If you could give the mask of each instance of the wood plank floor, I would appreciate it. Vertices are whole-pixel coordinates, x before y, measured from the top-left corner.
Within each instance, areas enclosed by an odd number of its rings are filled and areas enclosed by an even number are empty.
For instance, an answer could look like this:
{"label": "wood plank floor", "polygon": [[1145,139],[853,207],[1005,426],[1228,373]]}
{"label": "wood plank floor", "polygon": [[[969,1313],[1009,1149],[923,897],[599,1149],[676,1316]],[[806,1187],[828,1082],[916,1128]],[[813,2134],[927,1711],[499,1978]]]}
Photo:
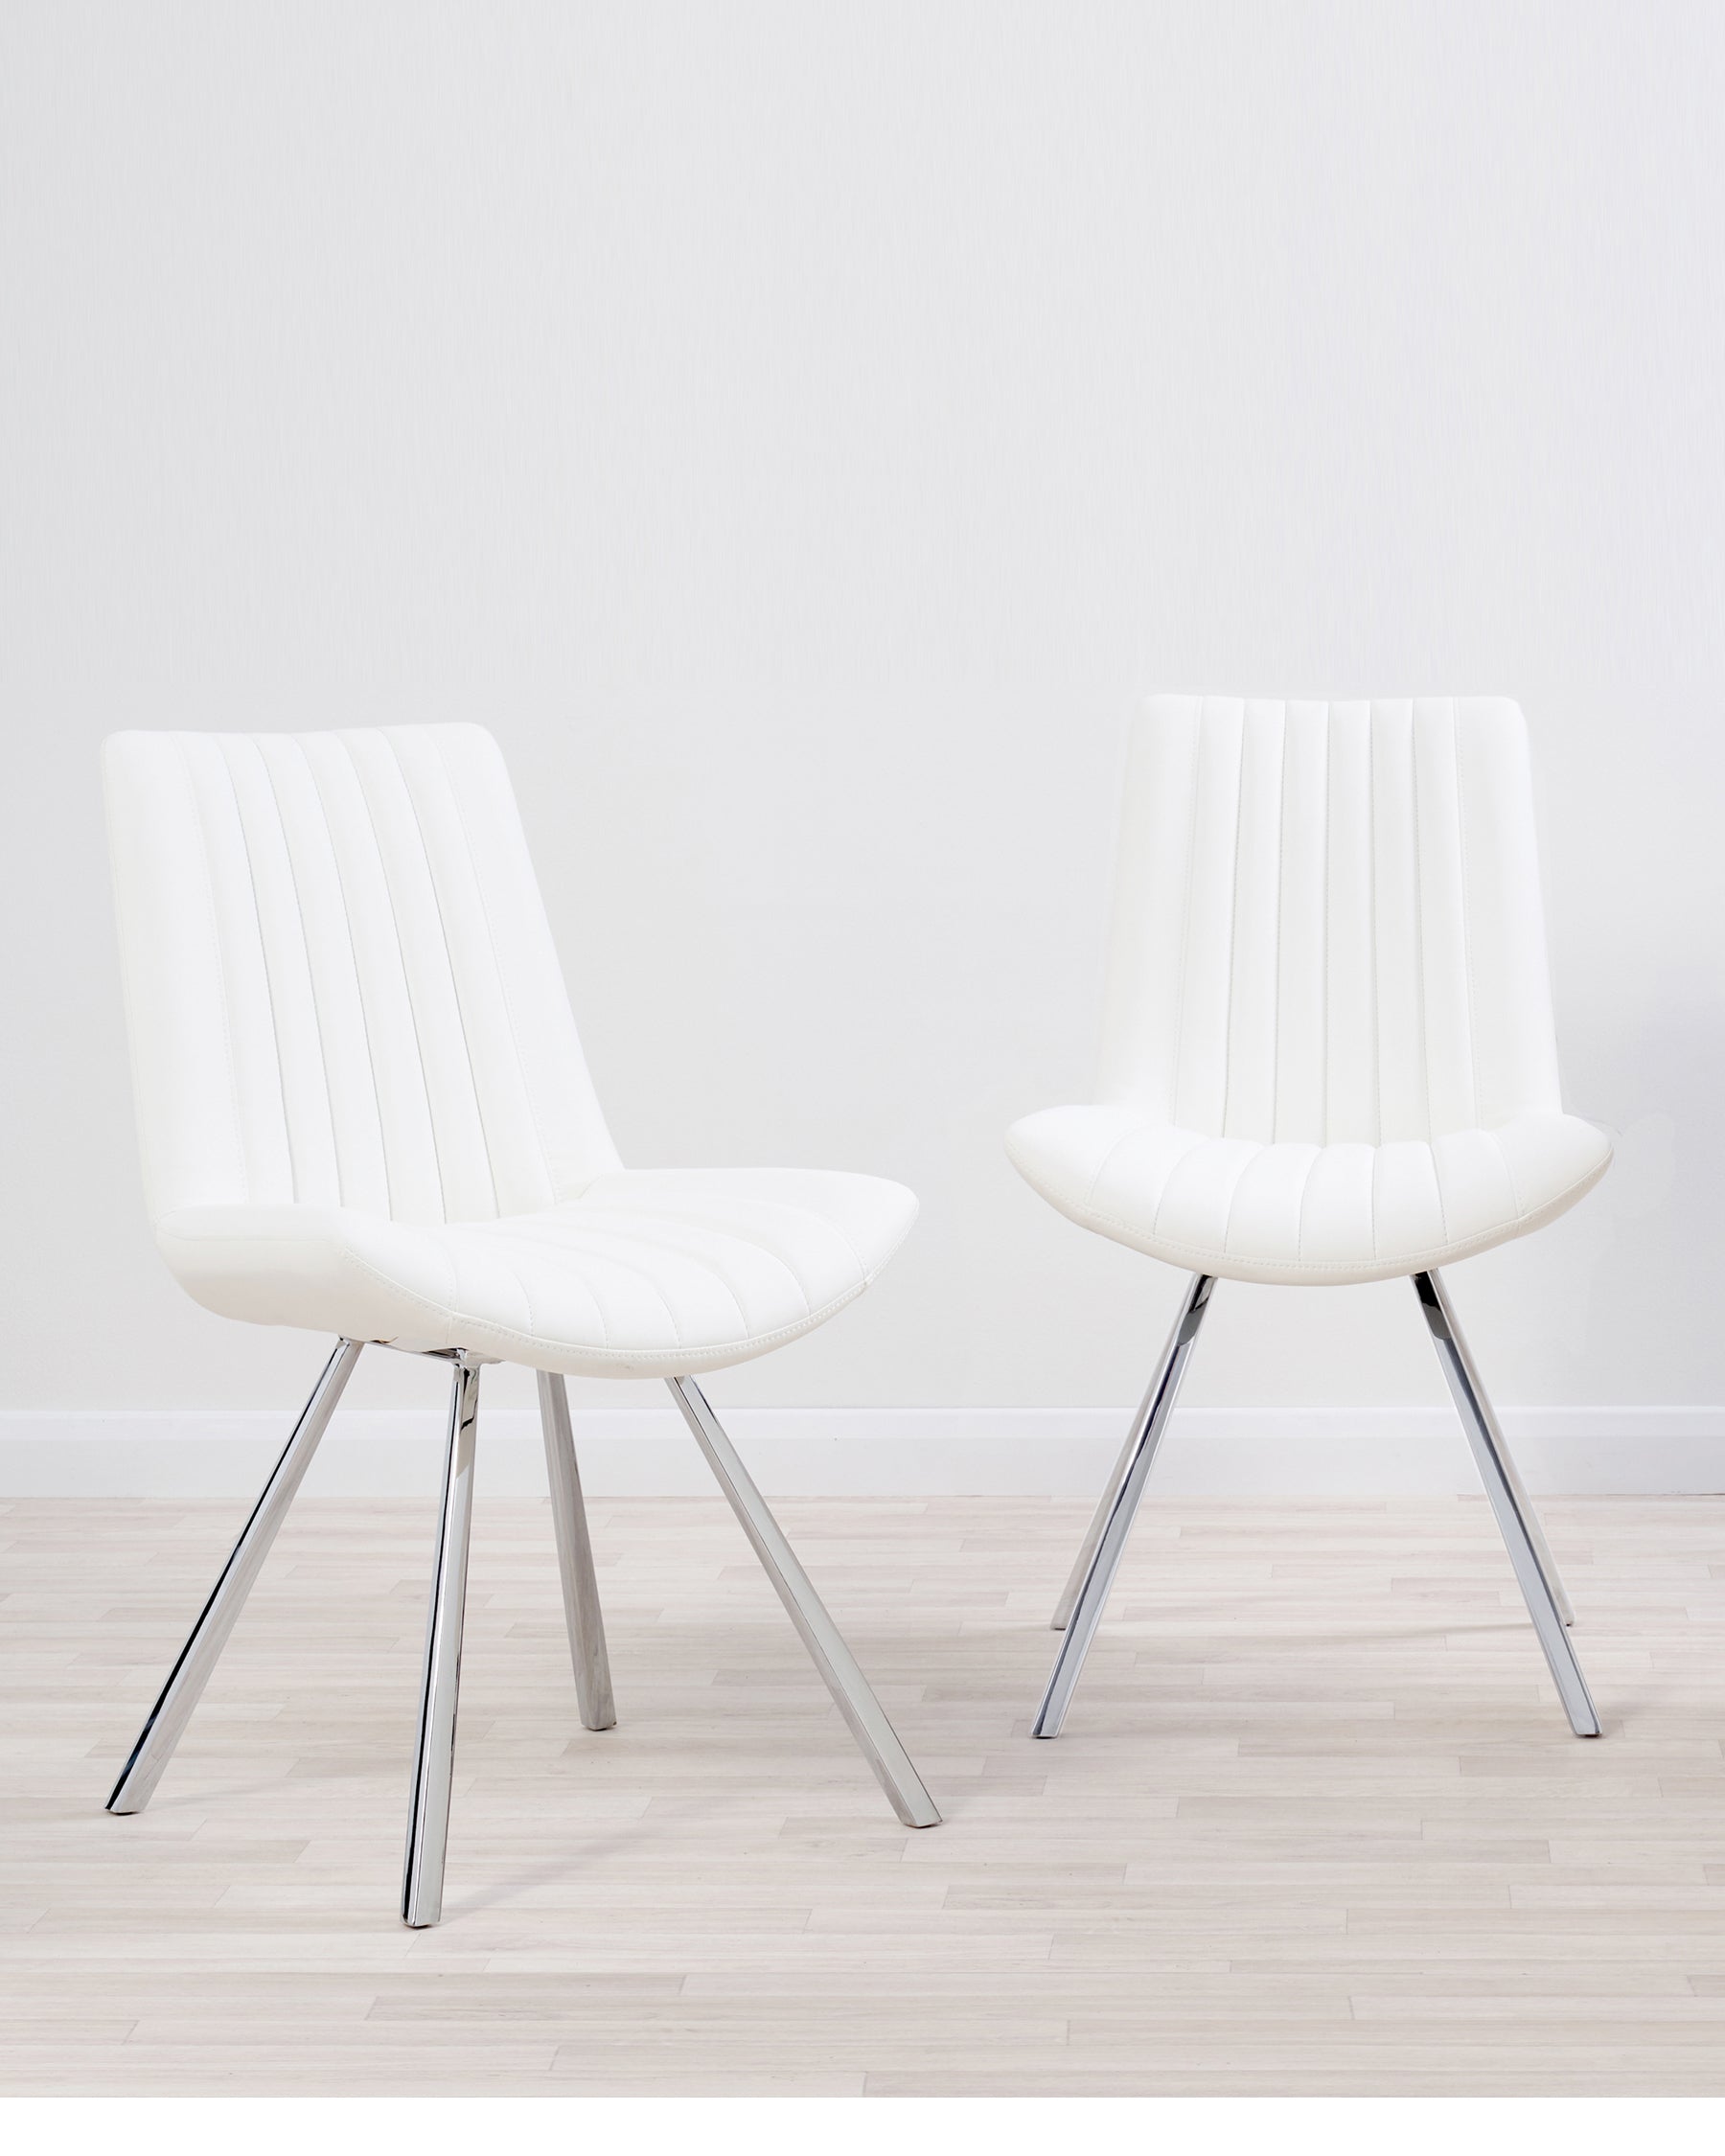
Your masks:
{"label": "wood plank floor", "polygon": [[420,1504],[305,1502],[292,1519],[150,1810],[122,1821],[100,1809],[125,1750],[238,1525],[234,1507],[33,1500],[0,1507],[0,2088],[9,2093],[1725,2094],[1725,1500],[1582,1500],[1543,1508],[1578,1611],[1577,1641],[1606,1726],[1599,1743],[1570,1737],[1482,1502],[1150,1502],[1062,1741],[1025,1735],[1053,1643],[1045,1619],[1081,1529],[1083,1507],[1042,1500],[786,1501],[780,1514],[948,1814],[942,1828],[908,1834],[891,1817],[723,1505],[661,1498],[593,1504],[621,1726],[595,1737],[576,1724],[546,1508],[479,1494],[445,1924],[409,1935],[395,1914],[431,1522]]}

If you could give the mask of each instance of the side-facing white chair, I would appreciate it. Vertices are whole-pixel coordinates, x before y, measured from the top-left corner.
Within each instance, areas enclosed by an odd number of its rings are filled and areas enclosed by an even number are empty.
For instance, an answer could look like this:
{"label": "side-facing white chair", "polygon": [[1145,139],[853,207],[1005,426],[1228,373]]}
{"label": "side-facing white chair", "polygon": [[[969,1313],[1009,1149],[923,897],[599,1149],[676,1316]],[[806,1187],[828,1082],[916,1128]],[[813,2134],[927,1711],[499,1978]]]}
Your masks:
{"label": "side-facing white chair", "polygon": [[1335,1285],[1410,1275],[1573,1730],[1597,1736],[1599,1724],[1566,1631],[1571,1610],[1437,1269],[1542,1227],[1577,1202],[1610,1164],[1608,1139],[1561,1108],[1525,727],[1518,707],[1497,698],[1323,703],[1166,697],[1154,700],[1132,732],[1109,959],[1098,1100],[1029,1115],[1008,1133],[1008,1155],[1032,1186],[1073,1222],[1192,1273],[1163,1356],[1130,1430],[1053,1619],[1065,1633],[1032,1733],[1057,1736],[1105,1603],[1216,1279]]}
{"label": "side-facing white chair", "polygon": [[134,1813],[147,1803],[223,1646],[365,1342],[448,1359],[452,1393],[402,1890],[403,1921],[422,1928],[441,1914],[481,1365],[502,1360],[536,1369],[579,1709],[588,1730],[616,1721],[566,1397],[564,1374],[664,1380],[899,1819],[911,1827],[939,1823],[924,1784],[695,1380],[803,1336],[862,1292],[909,1231],[917,1204],[902,1185],[862,1175],[792,1170],[623,1171],[592,1091],[509,781],[494,741],[478,727],[455,725],[288,735],[118,734],[104,750],[109,832],[146,1192],[159,1248],[182,1287],[218,1315],[334,1334],[339,1342],[139,1738],[107,1808]]}

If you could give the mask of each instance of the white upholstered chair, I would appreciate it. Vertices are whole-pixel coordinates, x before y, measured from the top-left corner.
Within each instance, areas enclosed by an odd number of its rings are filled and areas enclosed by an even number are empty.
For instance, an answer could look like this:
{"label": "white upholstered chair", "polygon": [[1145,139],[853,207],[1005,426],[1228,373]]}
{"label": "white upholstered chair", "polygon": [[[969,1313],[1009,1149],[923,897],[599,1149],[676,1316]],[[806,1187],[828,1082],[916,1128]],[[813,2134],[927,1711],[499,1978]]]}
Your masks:
{"label": "white upholstered chair", "polygon": [[1035,1189],[1073,1222],[1191,1273],[1179,1316],[1054,1616],[1064,1636],[1033,1732],[1058,1735],[1216,1279],[1332,1285],[1411,1276],[1569,1720],[1576,1735],[1598,1735],[1598,1722],[1566,1631],[1569,1604],[1460,1330],[1438,1269],[1544,1226],[1577,1202],[1607,1169],[1611,1147],[1601,1132],[1565,1112],[1560,1100],[1525,726],[1515,704],[1495,699],[1317,703],[1166,697],[1154,700],[1131,735],[1096,1101],[1031,1114],[1008,1133],[1009,1157]]}
{"label": "white upholstered chair", "polygon": [[593,1731],[616,1720],[565,1392],[564,1374],[664,1379],[876,1776],[908,1826],[939,1821],[925,1786],[696,1384],[697,1374],[746,1361],[808,1333],[862,1292],[904,1239],[917,1207],[903,1186],[861,1175],[783,1170],[624,1171],[592,1092],[511,789],[495,742],[476,726],[423,726],[302,735],[120,734],[104,751],[110,842],[147,1198],[161,1252],[186,1291],[218,1315],[336,1335],[337,1345],[109,1800],[118,1813],[145,1805],[208,1678],[365,1342],[448,1359],[452,1395],[408,1833],[402,1915],[416,1927],[439,1917],[451,1776],[480,1366],[504,1360],[536,1369],[580,1713]]}

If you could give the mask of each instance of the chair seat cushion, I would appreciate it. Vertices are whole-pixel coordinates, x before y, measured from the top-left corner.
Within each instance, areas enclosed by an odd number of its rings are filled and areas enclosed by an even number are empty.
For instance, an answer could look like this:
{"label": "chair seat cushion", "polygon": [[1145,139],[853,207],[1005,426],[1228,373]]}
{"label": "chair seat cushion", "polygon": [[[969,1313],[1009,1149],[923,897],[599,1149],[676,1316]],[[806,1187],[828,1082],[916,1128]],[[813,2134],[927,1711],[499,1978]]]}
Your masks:
{"label": "chair seat cushion", "polygon": [[853,1174],[794,1170],[613,1171],[596,1178],[579,1199],[540,1212],[465,1224],[415,1226],[355,1209],[304,1206],[202,1208],[171,1214],[158,1224],[158,1243],[178,1279],[200,1303],[220,1315],[418,1347],[461,1347],[568,1375],[654,1376],[699,1373],[755,1357],[811,1330],[862,1292],[903,1241],[917,1212],[913,1193],[892,1181]]}
{"label": "chair seat cushion", "polygon": [[1138,1105],[1121,1104],[1060,1107],[1024,1118],[1007,1133],[1008,1155],[1034,1188],[1075,1223],[1182,1268],[1232,1279],[1285,1284],[1346,1284],[1408,1274],[1441,1266],[1537,1228],[1574,1204],[1604,1174],[1612,1150],[1602,1132],[1559,1112],[1529,1113],[1497,1128],[1461,1130],[1423,1142],[1310,1144],[1220,1138],[1171,1126]]}

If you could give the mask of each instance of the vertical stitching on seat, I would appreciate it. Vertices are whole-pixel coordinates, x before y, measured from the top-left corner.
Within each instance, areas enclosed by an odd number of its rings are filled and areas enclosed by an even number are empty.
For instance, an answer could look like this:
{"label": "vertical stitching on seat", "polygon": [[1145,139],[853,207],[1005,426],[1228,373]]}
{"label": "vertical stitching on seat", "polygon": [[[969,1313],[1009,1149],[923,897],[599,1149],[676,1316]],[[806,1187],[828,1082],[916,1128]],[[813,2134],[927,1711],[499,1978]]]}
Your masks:
{"label": "vertical stitching on seat", "polygon": [[1314,1151],[1303,1171],[1297,1212],[1296,1263],[1304,1264],[1304,1237],[1305,1216],[1313,1175],[1324,1149],[1320,1147]]}
{"label": "vertical stitching on seat", "polygon": [[1523,1208],[1515,1177],[1508,1156],[1497,1129],[1486,1129],[1484,1134],[1497,1149],[1510,1192],[1516,1217],[1522,1217]]}
{"label": "vertical stitching on seat", "polygon": [[[1218,1142],[1207,1139],[1200,1134],[1182,1134],[1189,1135],[1191,1140],[1170,1164],[1162,1179],[1151,1216],[1151,1234],[1159,1233],[1161,1219],[1174,1176],[1184,1164],[1185,1158],[1208,1143]],[[1089,1204],[1094,1199],[1095,1181],[1090,1191],[1085,1202]]]}
{"label": "vertical stitching on seat", "polygon": [[[1267,1149],[1260,1145],[1243,1165],[1230,1189],[1221,1240],[1221,1247],[1225,1253],[1229,1251],[1232,1221],[1241,1185]],[[1167,1191],[1165,1182],[1163,1196]]]}
{"label": "vertical stitching on seat", "polygon": [[1443,1239],[1446,1244],[1451,1241],[1439,1160],[1436,1140],[1428,1137],[1426,1149],[1431,1161],[1435,1188],[1439,1209],[1440,1226]]}

